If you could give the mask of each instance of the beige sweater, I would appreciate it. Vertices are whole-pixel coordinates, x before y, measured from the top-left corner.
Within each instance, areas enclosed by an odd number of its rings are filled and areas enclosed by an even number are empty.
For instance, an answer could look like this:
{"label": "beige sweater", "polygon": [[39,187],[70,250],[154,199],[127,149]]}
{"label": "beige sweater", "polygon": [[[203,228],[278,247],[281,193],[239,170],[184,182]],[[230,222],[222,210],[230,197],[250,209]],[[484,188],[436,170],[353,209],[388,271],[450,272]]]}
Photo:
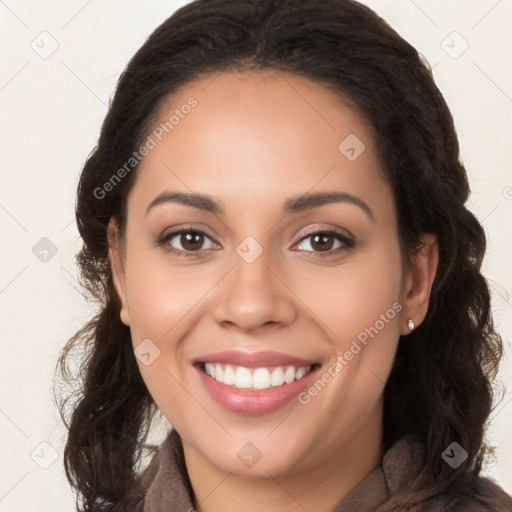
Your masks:
{"label": "beige sweater", "polygon": [[[414,443],[408,438],[402,438],[386,452],[381,463],[364,479],[354,491],[335,507],[334,512],[388,512],[392,511],[431,512],[512,512],[512,499],[497,485],[487,478],[478,478],[465,497],[449,504],[447,495],[425,486],[425,472],[423,468],[424,451],[421,445]],[[136,491],[123,503],[115,507],[115,511],[138,512],[195,512],[189,481],[183,457],[181,441],[176,431],[172,430],[169,435],[140,477],[141,489]]]}

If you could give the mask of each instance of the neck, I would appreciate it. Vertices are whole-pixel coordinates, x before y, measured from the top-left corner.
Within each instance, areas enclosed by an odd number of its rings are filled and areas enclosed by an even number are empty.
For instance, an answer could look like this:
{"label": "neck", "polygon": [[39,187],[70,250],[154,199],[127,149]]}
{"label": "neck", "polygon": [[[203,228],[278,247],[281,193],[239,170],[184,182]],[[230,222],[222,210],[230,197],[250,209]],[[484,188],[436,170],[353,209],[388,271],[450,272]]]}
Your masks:
{"label": "neck", "polygon": [[383,456],[382,425],[379,421],[368,421],[365,425],[346,445],[329,452],[329,456],[299,472],[288,474],[271,475],[267,478],[249,478],[225,472],[214,466],[190,446],[184,443],[184,451],[187,469],[194,492],[194,504],[197,512],[212,512],[220,510],[224,512],[247,512],[255,510],[278,510],[282,512],[302,512],[306,510],[314,510],[318,512],[330,512],[358,486],[375,468],[380,462]]}

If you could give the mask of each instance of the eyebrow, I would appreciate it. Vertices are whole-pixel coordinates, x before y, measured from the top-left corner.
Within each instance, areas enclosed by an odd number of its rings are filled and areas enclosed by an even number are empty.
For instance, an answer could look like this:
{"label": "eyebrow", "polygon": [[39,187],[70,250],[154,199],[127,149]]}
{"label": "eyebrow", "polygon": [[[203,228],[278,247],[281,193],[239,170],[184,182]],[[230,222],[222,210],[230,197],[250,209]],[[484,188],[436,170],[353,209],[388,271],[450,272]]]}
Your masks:
{"label": "eyebrow", "polygon": [[[326,192],[308,193],[292,197],[284,202],[282,212],[284,214],[292,214],[334,203],[347,203],[355,205],[361,208],[373,222],[375,219],[374,214],[368,205],[361,199],[348,193],[339,191]],[[221,204],[210,196],[201,194],[176,192],[177,191],[165,191],[155,197],[146,210],[146,216],[152,208],[165,203],[178,203],[215,214],[224,214],[225,212]]]}

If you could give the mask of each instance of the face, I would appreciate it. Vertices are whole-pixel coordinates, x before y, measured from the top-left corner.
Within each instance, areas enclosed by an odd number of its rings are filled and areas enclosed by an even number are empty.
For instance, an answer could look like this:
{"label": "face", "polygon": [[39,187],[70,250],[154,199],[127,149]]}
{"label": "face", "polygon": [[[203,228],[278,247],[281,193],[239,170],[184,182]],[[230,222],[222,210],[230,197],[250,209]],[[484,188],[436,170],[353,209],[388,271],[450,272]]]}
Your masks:
{"label": "face", "polygon": [[[358,447],[381,438],[383,389],[391,368],[400,334],[408,333],[406,318],[424,314],[414,293],[414,276],[402,268],[393,195],[379,171],[372,133],[361,117],[320,85],[292,75],[261,73],[226,73],[191,82],[169,100],[150,136],[154,143],[137,169],[137,178],[128,196],[126,234],[122,245],[114,234],[110,239],[114,257],[115,284],[123,305],[121,318],[130,328],[141,374],[158,407],[182,437],[187,457],[227,472],[250,476],[283,475],[304,470],[339,456],[356,455]],[[171,127],[158,128],[175,114]],[[208,196],[186,198],[175,194]]]}

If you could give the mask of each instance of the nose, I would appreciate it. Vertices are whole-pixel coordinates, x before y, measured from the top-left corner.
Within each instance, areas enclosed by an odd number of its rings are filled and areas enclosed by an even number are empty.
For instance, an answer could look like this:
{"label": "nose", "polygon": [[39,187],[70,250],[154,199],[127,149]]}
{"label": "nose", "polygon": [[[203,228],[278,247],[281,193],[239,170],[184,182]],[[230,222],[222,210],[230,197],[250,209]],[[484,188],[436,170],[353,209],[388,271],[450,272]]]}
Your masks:
{"label": "nose", "polygon": [[277,328],[288,325],[294,321],[297,311],[291,286],[289,273],[276,263],[270,256],[270,251],[264,250],[255,260],[245,259],[237,253],[233,256],[233,265],[218,287],[215,305],[213,311],[214,320],[224,328],[230,328],[245,332],[254,331],[268,324]]}

